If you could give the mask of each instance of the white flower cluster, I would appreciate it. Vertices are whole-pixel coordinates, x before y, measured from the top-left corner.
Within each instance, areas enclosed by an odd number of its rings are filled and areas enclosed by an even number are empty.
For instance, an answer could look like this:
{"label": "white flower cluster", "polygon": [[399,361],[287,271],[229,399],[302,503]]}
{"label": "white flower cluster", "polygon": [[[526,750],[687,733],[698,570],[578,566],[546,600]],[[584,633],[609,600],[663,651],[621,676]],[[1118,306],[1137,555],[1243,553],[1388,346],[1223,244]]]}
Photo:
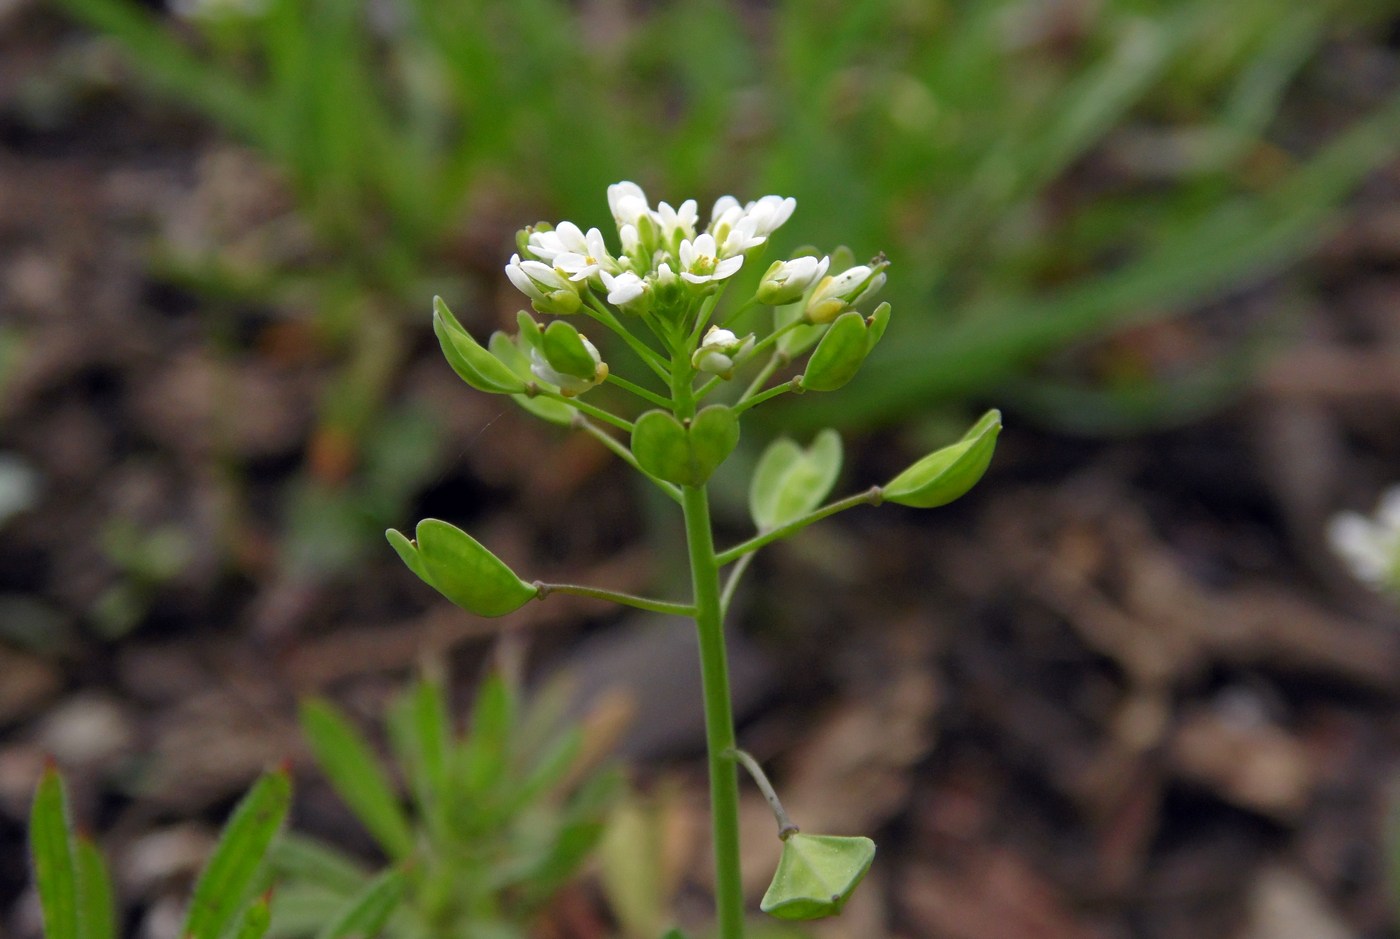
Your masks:
{"label": "white flower cluster", "polygon": [[1359,579],[1374,587],[1400,594],[1400,486],[1393,486],[1384,494],[1374,516],[1368,517],[1352,512],[1340,513],[1331,520],[1327,530],[1327,537],[1334,551],[1344,560]]}
{"label": "white flower cluster", "polygon": [[773,195],[742,205],[730,195],[716,201],[707,228],[698,232],[698,205],[692,198],[676,208],[662,201],[654,210],[639,185],[624,181],[608,187],[608,202],[618,233],[620,252],[613,256],[598,228],[585,231],[567,220],[551,230],[532,230],[506,268],[507,277],[544,313],[573,313],[579,308],[584,290],[590,285],[606,292],[608,302],[629,312],[645,313],[680,298],[684,292],[702,293],[741,270],[745,253],[765,243],[769,236],[792,215],[796,200]]}

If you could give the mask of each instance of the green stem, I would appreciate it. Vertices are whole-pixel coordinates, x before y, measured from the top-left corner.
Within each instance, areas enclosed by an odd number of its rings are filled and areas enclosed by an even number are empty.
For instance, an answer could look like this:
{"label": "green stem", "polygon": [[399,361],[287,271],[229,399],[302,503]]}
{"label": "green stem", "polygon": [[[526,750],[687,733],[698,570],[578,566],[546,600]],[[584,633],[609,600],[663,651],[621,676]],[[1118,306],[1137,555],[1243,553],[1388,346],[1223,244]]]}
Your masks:
{"label": "green stem", "polygon": [[538,589],[537,599],[543,599],[552,593],[563,593],[605,600],[647,611],[678,616],[695,616],[695,606],[652,599],[622,592],[581,585],[547,583],[536,580],[533,585]]}
{"label": "green stem", "polygon": [[773,542],[784,538],[813,523],[829,516],[860,505],[879,505],[883,497],[883,489],[877,485],[865,491],[831,503],[801,517],[718,553],[715,559],[720,566],[726,565]]}
{"label": "green stem", "polygon": [[629,434],[634,430],[632,423],[605,410],[582,401],[577,397],[571,397],[538,385],[532,384],[526,390],[526,395],[537,395],[556,400],[574,407],[580,412],[609,424]]}
{"label": "green stem", "polygon": [[663,381],[669,381],[670,377],[664,363],[664,359],[654,350],[639,339],[619,321],[613,313],[590,291],[586,291],[584,295],[586,313],[621,337],[646,365],[652,369]]}
{"label": "green stem", "polygon": [[717,915],[721,939],[742,939],[744,913],[739,851],[738,788],[737,769],[733,759],[736,742],[729,685],[718,568],[714,547],[706,488],[686,486],[682,488],[682,503],[692,570],[695,617],[699,639],[710,784]]}
{"label": "green stem", "polygon": [[724,584],[721,597],[722,612],[727,616],[732,601],[738,585],[755,555],[751,553],[741,557],[730,572]]}
{"label": "green stem", "polygon": [[741,413],[766,401],[788,392],[801,392],[800,376],[797,376],[790,380],[770,388],[753,396],[741,400],[732,407],[736,414]]}
{"label": "green stem", "polygon": [[629,448],[581,415],[576,415],[575,424],[595,438],[631,467],[651,481],[675,502],[680,503],[680,491],[678,487],[649,473],[642,468]]}
{"label": "green stem", "polygon": [[605,380],[661,408],[671,410],[675,404],[668,398],[653,392],[619,376],[610,373]]}
{"label": "green stem", "polygon": [[737,749],[732,752],[732,757],[745,767],[769,804],[779,828],[779,838],[785,840],[791,835],[800,831],[799,827],[789,817],[768,778],[756,760],[745,751]]}

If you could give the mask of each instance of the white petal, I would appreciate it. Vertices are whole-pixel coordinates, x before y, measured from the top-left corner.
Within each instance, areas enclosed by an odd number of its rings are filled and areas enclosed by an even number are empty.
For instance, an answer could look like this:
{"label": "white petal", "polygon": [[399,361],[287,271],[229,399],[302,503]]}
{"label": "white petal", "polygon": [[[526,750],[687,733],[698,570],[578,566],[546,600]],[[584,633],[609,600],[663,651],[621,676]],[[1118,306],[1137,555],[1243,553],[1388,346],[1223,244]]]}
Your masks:
{"label": "white petal", "polygon": [[716,266],[713,276],[716,280],[724,279],[731,276],[741,268],[744,260],[742,256],[723,259]]}

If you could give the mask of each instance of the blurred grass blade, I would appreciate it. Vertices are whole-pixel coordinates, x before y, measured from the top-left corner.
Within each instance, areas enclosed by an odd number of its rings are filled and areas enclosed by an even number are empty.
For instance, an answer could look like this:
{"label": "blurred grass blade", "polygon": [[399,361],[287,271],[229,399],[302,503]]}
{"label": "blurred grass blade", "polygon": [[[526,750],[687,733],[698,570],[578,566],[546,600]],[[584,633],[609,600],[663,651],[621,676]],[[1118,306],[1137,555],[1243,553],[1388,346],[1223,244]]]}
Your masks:
{"label": "blurred grass blade", "polygon": [[397,860],[407,856],[413,848],[413,838],[408,821],[381,765],[367,742],[331,704],[312,698],[301,707],[301,724],[310,746],[321,768],[336,791],[390,856]]}
{"label": "blurred grass blade", "polygon": [[280,769],[263,775],[241,801],[224,829],[211,857],[195,885],[189,913],[181,935],[187,939],[218,939],[234,922],[253,889],[272,842],[280,830],[290,806],[291,784],[288,770]]}
{"label": "blurred grass blade", "polygon": [[369,876],[355,864],[336,851],[312,838],[289,831],[273,847],[269,855],[269,863],[277,876],[298,884],[315,885],[348,896],[360,890]]}
{"label": "blurred grass blade", "polygon": [[391,869],[375,879],[318,933],[318,939],[368,939],[378,934],[397,907],[403,895],[405,884],[405,875],[401,870]]}
{"label": "blurred grass blade", "polygon": [[51,765],[45,769],[38,786],[31,811],[29,840],[46,939],[80,939],[79,922],[79,881],[63,783],[56,768]]}
{"label": "blurred grass blade", "polygon": [[245,909],[236,927],[232,933],[233,939],[262,939],[267,933],[271,925],[270,894],[260,898]]}
{"label": "blurred grass blade", "polygon": [[440,683],[425,677],[420,679],[393,704],[388,715],[388,728],[397,759],[408,778],[420,815],[427,822],[433,837],[445,837],[448,813],[444,799],[449,786],[450,746],[451,728],[444,691]]}
{"label": "blurred grass blade", "polygon": [[1028,297],[992,300],[954,324],[911,320],[902,343],[882,345],[871,357],[880,381],[854,382],[843,395],[823,400],[824,408],[786,407],[774,411],[799,429],[831,421],[848,424],[877,417],[888,422],[927,404],[928,399],[978,392],[1007,379],[1024,361],[1112,327],[1179,313],[1180,306],[1248,276],[1258,276],[1290,260],[1324,236],[1339,202],[1376,166],[1400,150],[1400,97],[1398,93],[1377,111],[1332,142],[1280,184],[1261,196],[1238,199],[1172,227],[1136,263],[1046,298]]}
{"label": "blurred grass blade", "polygon": [[76,865],[79,895],[79,916],[83,939],[116,939],[116,921],[115,904],[111,879],[105,862],[92,839],[80,834],[76,842]]}

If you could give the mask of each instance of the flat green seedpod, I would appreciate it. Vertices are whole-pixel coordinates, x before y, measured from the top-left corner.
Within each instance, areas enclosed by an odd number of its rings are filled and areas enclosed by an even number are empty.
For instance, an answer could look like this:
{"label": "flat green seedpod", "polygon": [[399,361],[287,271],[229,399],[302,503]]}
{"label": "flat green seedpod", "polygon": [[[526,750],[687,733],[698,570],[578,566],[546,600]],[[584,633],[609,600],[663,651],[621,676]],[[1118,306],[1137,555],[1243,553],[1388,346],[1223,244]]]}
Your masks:
{"label": "flat green seedpod", "polygon": [[588,351],[577,329],[570,324],[556,319],[544,331],[542,348],[549,365],[560,373],[582,379],[593,380],[599,364]]}
{"label": "flat green seedpod", "polygon": [[[531,371],[529,353],[507,334],[501,331],[495,331],[487,344],[490,351],[524,381],[557,390],[554,386],[542,382]],[[575,408],[556,399],[525,394],[512,395],[513,400],[523,408],[538,417],[549,422],[566,426],[571,425],[577,412]]]}
{"label": "flat green seedpod", "polygon": [[493,617],[512,612],[537,595],[538,588],[522,580],[506,565],[469,535],[446,522],[435,519],[425,519],[416,528],[416,544],[392,529],[385,535],[405,562],[419,577],[454,603],[478,615]]}
{"label": "flat green seedpod", "polygon": [[831,428],[819,433],[806,450],[788,438],[778,438],[765,450],[756,467],[750,487],[749,506],[753,520],[760,531],[771,530],[810,512],[818,506],[834,485],[842,464],[842,449],[840,436]]}
{"label": "flat green seedpod", "polygon": [[805,390],[828,391],[837,389],[849,382],[859,370],[869,351],[868,331],[863,315],[854,311],[847,311],[834,319],[816,347],[803,374],[802,385]]}
{"label": "flat green seedpod", "polygon": [[877,848],[870,838],[859,836],[808,835],[797,831],[785,840],[777,871],[760,904],[761,910],[777,918],[792,920],[812,920],[839,914],[853,892],[870,868]]}
{"label": "flat green seedpod", "polygon": [[732,409],[722,405],[712,405],[701,410],[687,425],[683,425],[670,414],[661,410],[648,411],[639,417],[634,425],[630,448],[642,469],[657,478],[680,485],[701,486],[736,448],[740,432],[739,419]]}
{"label": "flat green seedpod", "polygon": [[483,347],[463,328],[440,297],[434,297],[434,329],[445,357],[456,373],[470,386],[484,392],[512,394],[524,392],[526,384],[502,362]]}
{"label": "flat green seedpod", "polygon": [[1002,425],[1000,412],[994,409],[989,411],[956,443],[940,449],[924,457],[901,473],[882,490],[884,500],[919,508],[933,508],[950,503],[967,492],[978,482],[989,466]]}

